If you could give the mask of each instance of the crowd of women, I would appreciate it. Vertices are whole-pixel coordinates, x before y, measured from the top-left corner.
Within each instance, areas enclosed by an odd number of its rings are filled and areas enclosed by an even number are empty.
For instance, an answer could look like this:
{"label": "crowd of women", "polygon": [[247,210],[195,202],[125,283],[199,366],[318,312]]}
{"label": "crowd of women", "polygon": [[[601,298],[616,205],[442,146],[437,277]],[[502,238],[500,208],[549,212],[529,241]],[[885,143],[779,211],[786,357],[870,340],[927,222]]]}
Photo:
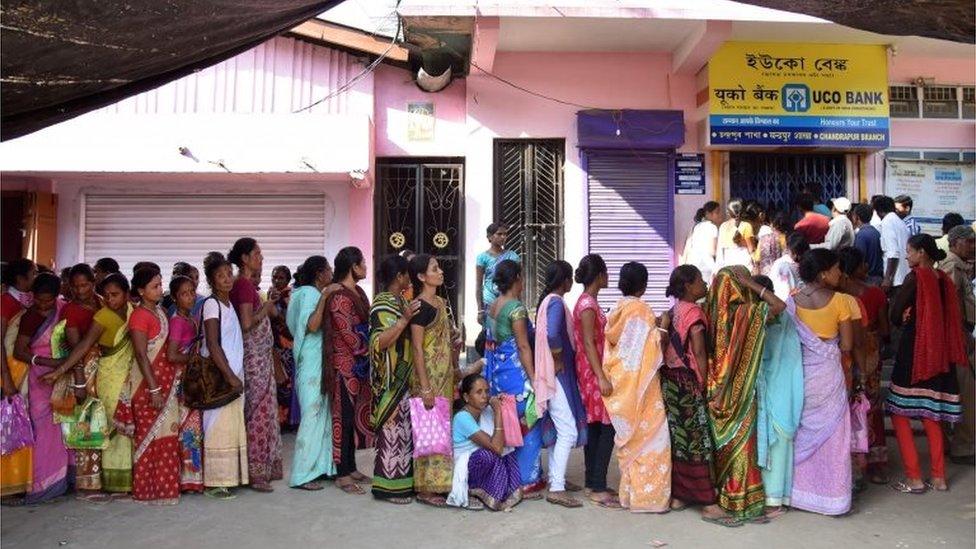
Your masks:
{"label": "crowd of women", "polygon": [[[2,305],[4,398],[26,394],[34,443],[3,456],[0,484],[7,503],[42,503],[74,489],[80,498],[102,502],[125,497],[151,503],[174,503],[187,491],[229,500],[240,485],[265,493],[283,476],[281,426],[298,426],[288,486],[314,492],[326,478],[347,494],[366,494],[391,503],[504,510],[530,498],[572,508],[584,505],[574,491],[601,507],[659,514],[699,505],[703,520],[728,527],[767,522],[793,508],[831,515],[847,514],[862,478],[888,484],[883,412],[891,412],[907,474],[894,488],[909,493],[946,489],[940,422],[957,422],[961,409],[954,368],[968,367],[956,286],[933,265],[946,258],[930,235],[909,239],[906,255],[913,271],[889,300],[885,292],[866,283],[867,263],[857,248],[810,249],[805,238],[774,222],[775,245],[764,242],[765,231],[748,232],[738,220],[728,241],[747,250],[739,259],[717,260],[722,210],[709,204],[698,217],[716,228],[707,255],[673,270],[666,294],[675,300],[669,311],[654,311],[644,300],[649,270],[637,262],[626,263],[615,275],[623,297],[607,315],[597,302],[611,275],[600,255],[588,254],[574,267],[559,259],[548,266],[539,301],[527,303],[518,255],[505,249],[506,226],[488,227],[489,249],[478,259],[482,359],[463,367],[458,357],[464,343],[442,292],[445,276],[436,258],[422,253],[384,257],[375,272],[379,288],[371,303],[359,283],[367,277],[366,259],[357,247],[341,249],[331,265],[324,256],[309,256],[292,278],[288,267],[275,267],[272,286],[263,296],[258,287],[264,262],[259,244],[249,237],[236,241],[226,256],[212,251],[202,262],[210,296],[199,295],[197,269],[179,262],[164,293],[160,266],[141,262],[128,279],[111,258],[69,269],[65,281],[23,259],[5,266]],[[243,395],[215,408],[200,410],[185,405],[180,378],[196,355],[208,357],[225,382]],[[103,449],[70,449],[55,418],[94,399],[102,404],[112,428]],[[881,399],[880,350],[890,320],[902,329],[890,394]],[[416,417],[443,413],[452,449],[416,454],[435,434],[416,430]],[[908,418],[922,418],[931,443],[932,473],[927,485],[921,479]],[[569,483],[565,472],[572,448],[584,447],[585,485]],[[376,446],[372,477],[358,471],[355,450]],[[615,454],[621,476],[616,490],[608,484],[608,469]],[[582,291],[571,309],[566,299],[576,283]],[[781,271],[786,288],[760,273]],[[545,474],[541,449],[549,448]]]}

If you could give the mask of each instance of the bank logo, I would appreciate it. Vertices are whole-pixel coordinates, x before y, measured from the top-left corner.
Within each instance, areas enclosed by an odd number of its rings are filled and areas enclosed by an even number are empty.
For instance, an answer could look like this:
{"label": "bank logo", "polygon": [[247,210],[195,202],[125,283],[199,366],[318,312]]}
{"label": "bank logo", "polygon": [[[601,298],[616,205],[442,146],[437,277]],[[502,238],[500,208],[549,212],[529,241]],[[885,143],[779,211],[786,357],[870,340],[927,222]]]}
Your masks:
{"label": "bank logo", "polygon": [[809,110],[811,101],[811,96],[809,87],[802,84],[786,84],[781,91],[782,108],[787,112],[805,112]]}

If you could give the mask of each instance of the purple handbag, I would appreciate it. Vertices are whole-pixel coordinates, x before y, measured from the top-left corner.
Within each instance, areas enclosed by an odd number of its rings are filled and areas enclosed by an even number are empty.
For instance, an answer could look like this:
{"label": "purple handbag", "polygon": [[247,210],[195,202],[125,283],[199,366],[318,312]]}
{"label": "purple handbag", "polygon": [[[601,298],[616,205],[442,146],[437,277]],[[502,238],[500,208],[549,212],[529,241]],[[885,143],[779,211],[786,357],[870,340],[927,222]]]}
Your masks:
{"label": "purple handbag", "polygon": [[19,393],[8,397],[0,399],[0,455],[7,455],[26,446],[33,446],[34,441],[31,423],[23,397]]}

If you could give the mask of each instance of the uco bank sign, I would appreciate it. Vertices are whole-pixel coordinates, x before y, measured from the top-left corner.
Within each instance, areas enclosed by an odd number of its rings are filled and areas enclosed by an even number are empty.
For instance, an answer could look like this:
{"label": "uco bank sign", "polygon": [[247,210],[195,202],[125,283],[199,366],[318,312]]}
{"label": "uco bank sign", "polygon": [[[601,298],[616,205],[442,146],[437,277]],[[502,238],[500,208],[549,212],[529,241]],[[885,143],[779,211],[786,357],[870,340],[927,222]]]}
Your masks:
{"label": "uco bank sign", "polygon": [[883,46],[729,42],[725,44],[709,61],[709,136],[711,145],[835,146],[858,148],[882,148],[888,145],[888,108],[886,50]]}

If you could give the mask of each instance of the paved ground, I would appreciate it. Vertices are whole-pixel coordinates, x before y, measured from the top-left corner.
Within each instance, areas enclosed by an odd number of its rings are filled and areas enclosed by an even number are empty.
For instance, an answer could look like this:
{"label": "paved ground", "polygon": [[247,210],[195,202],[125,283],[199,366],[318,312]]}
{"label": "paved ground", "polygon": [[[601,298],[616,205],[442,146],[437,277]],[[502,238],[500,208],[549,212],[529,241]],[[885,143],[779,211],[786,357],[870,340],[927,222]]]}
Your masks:
{"label": "paved ground", "polygon": [[[976,545],[973,467],[949,466],[951,492],[903,496],[886,487],[871,486],[858,500],[858,514],[838,520],[795,511],[768,525],[727,529],[703,523],[692,510],[660,516],[634,514],[591,507],[569,510],[538,501],[522,503],[510,513],[472,512],[453,509],[439,510],[418,505],[396,506],[373,501],[370,496],[347,496],[331,486],[318,493],[296,491],[276,482],[276,492],[268,495],[241,490],[237,499],[225,502],[198,496],[185,497],[177,507],[151,507],[129,502],[116,502],[102,506],[69,499],[33,508],[3,508],[0,512],[0,540],[5,548],[176,548],[339,547],[343,548],[532,547],[586,548],[653,547],[652,541],[665,542],[669,548],[702,547],[747,548],[781,547],[886,548],[972,548]],[[582,481],[581,451],[575,450],[569,478]],[[369,472],[373,454],[366,450],[357,457],[362,471]],[[289,457],[293,437],[286,436]]]}

